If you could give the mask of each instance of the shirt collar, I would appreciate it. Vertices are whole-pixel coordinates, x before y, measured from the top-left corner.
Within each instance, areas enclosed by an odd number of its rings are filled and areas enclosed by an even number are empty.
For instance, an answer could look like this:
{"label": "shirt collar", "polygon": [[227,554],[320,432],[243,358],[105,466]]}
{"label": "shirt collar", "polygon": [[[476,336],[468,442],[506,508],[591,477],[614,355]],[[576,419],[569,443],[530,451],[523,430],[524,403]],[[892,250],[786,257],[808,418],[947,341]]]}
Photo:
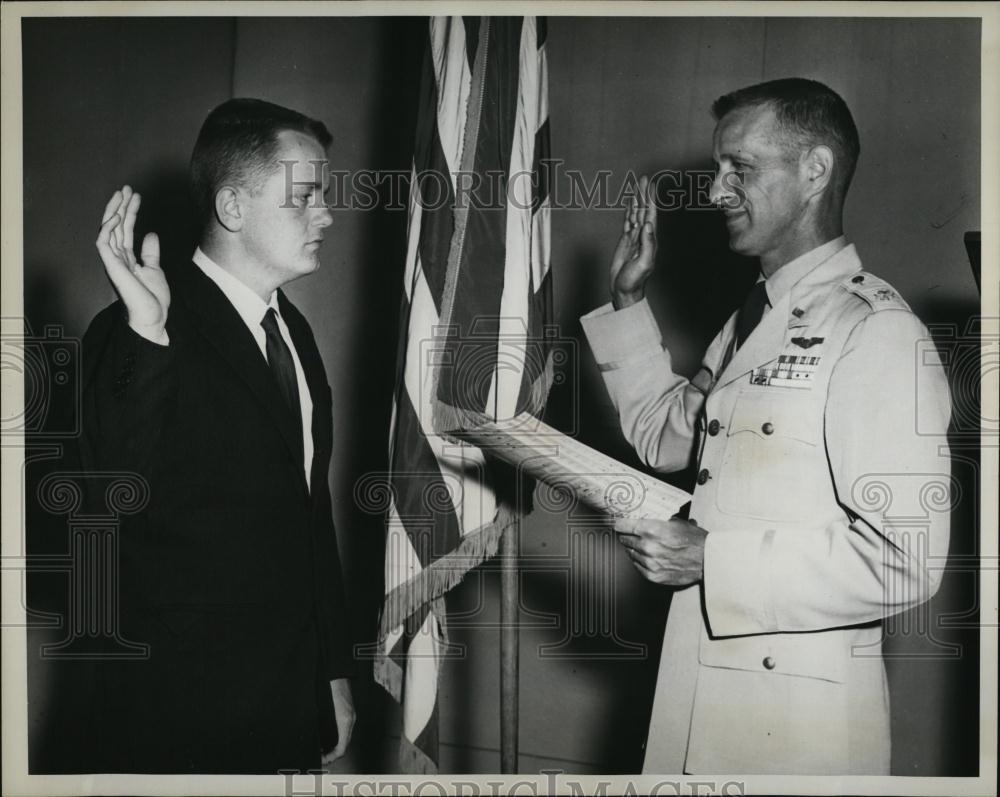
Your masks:
{"label": "shirt collar", "polygon": [[198,247],[192,257],[193,262],[219,287],[248,327],[255,332],[260,328],[260,324],[269,308],[273,308],[280,317],[277,301],[277,291],[272,292],[268,302],[264,302],[254,291],[211,259]]}
{"label": "shirt collar", "polygon": [[845,236],[841,235],[801,255],[780,268],[766,280],[766,291],[770,305],[773,307],[793,286],[814,269],[838,253],[847,245]]}

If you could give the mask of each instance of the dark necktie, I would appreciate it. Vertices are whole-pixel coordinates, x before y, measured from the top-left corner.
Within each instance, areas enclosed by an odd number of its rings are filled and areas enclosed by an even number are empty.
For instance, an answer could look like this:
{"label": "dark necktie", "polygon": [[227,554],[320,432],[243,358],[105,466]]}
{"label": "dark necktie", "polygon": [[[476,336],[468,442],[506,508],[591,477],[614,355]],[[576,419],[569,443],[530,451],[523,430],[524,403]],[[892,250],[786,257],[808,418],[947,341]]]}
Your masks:
{"label": "dark necktie", "polygon": [[301,442],[302,428],[301,410],[297,379],[293,357],[280,332],[277,321],[277,315],[275,309],[269,307],[261,323],[266,335],[266,353],[268,364],[286,404],[291,411]]}
{"label": "dark necktie", "polygon": [[752,288],[739,312],[736,325],[736,348],[739,349],[758,325],[762,317],[765,306],[769,306],[764,280],[760,280]]}

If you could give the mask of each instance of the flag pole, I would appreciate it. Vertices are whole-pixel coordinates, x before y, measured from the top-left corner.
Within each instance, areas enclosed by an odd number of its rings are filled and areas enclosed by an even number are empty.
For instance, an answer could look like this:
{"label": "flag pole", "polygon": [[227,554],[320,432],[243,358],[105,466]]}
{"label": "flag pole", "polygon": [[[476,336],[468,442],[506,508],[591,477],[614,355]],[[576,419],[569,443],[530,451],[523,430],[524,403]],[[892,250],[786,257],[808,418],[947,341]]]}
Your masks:
{"label": "flag pole", "polygon": [[519,522],[514,522],[507,527],[502,535],[500,545],[501,593],[501,679],[500,690],[501,710],[500,714],[501,734],[501,774],[516,774],[518,770],[519,687],[518,561],[519,549]]}

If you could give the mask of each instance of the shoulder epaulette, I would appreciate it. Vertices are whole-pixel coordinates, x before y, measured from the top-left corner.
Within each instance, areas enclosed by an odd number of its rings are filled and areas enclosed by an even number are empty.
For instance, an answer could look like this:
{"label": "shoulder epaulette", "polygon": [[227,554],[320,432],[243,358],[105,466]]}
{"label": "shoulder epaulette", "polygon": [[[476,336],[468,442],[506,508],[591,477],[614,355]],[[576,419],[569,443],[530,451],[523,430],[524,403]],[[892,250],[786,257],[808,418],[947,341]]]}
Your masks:
{"label": "shoulder epaulette", "polygon": [[899,309],[910,310],[909,305],[891,285],[882,279],[867,272],[860,272],[845,279],[842,284],[847,290],[861,298],[875,311],[890,309]]}

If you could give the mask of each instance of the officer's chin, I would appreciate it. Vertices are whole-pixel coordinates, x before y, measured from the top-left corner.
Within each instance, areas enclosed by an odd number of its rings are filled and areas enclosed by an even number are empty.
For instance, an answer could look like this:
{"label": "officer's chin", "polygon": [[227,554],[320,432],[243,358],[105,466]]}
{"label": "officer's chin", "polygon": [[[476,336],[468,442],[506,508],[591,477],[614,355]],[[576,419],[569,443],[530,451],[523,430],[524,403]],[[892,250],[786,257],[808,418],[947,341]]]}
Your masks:
{"label": "officer's chin", "polygon": [[729,247],[731,251],[737,254],[745,256],[753,256],[756,254],[752,246],[740,232],[732,232],[729,237]]}

